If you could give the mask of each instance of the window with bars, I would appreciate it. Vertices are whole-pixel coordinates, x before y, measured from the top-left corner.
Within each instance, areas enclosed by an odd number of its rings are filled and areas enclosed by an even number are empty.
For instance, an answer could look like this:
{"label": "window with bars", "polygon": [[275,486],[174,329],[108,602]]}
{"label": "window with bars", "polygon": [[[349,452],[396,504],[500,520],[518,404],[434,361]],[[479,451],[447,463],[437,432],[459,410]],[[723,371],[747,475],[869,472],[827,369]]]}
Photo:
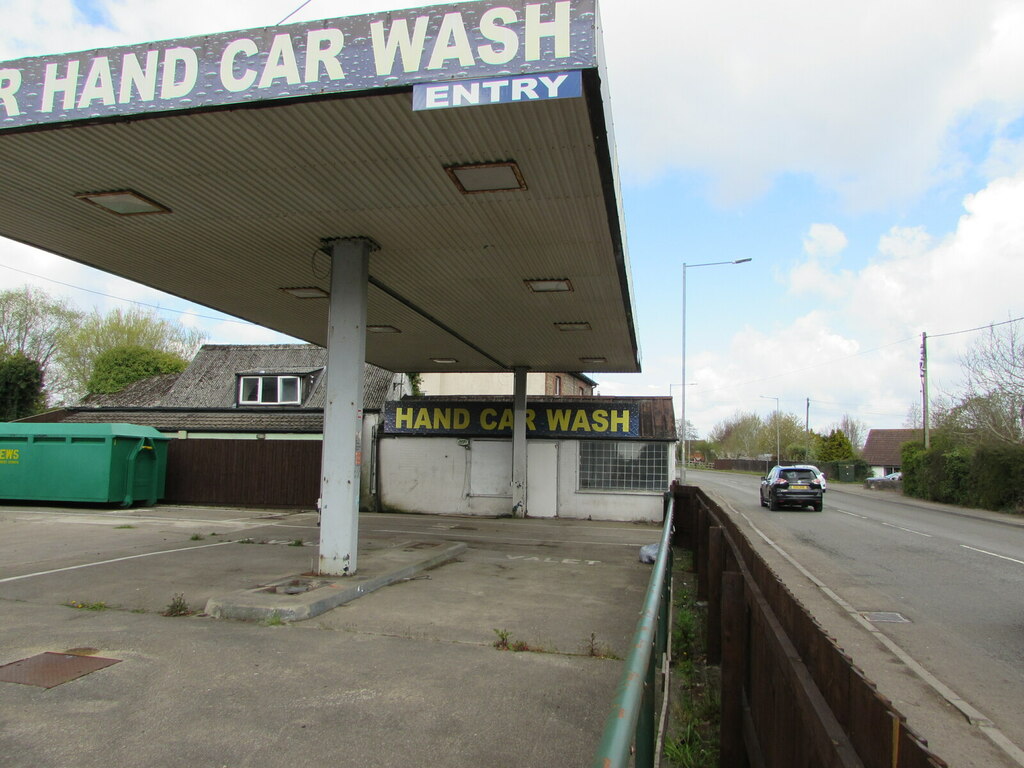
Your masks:
{"label": "window with bars", "polygon": [[265,376],[240,376],[238,403],[245,405],[296,405],[301,403],[301,393],[300,378],[296,376],[282,376],[269,375]]}
{"label": "window with bars", "polygon": [[660,442],[625,441],[581,441],[579,457],[579,489],[587,490],[665,491],[668,487],[668,443]]}

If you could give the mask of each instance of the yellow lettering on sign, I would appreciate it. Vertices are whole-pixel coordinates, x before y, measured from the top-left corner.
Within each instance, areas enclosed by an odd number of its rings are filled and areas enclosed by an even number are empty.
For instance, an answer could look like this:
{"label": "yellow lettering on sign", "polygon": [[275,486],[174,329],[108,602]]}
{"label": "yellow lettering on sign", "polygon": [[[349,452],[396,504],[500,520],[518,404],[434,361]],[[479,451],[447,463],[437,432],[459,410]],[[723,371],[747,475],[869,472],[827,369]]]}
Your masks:
{"label": "yellow lettering on sign", "polygon": [[413,424],[413,409],[410,407],[396,407],[395,412],[395,426],[397,429],[404,428],[412,428]]}
{"label": "yellow lettering on sign", "polygon": [[441,409],[436,407],[434,410],[434,418],[433,429],[451,429],[451,420],[452,412],[450,408]]}
{"label": "yellow lettering on sign", "polygon": [[468,409],[462,408],[456,408],[454,411],[454,417],[453,421],[454,429],[461,430],[467,428],[470,422],[470,415]]}
{"label": "yellow lettering on sign", "polygon": [[630,430],[630,412],[627,410],[617,411],[613,410],[611,413],[611,432],[619,431],[628,433]]}
{"label": "yellow lettering on sign", "polygon": [[503,411],[501,419],[498,425],[498,430],[512,429],[513,426],[514,414],[512,410],[507,408]]}
{"label": "yellow lettering on sign", "polygon": [[603,409],[597,409],[592,414],[592,427],[594,432],[604,432],[608,430],[609,424],[607,411]]}
{"label": "yellow lettering on sign", "polygon": [[525,419],[526,423],[527,431],[535,431],[535,426],[534,421],[535,417],[535,413],[534,409],[526,409],[526,414]]}
{"label": "yellow lettering on sign", "polygon": [[481,411],[480,418],[480,424],[483,429],[488,430],[493,430],[497,427],[495,420],[498,412],[492,408],[486,408]]}
{"label": "yellow lettering on sign", "polygon": [[557,410],[551,409],[547,409],[547,418],[549,431],[568,431],[569,427],[569,420],[571,412],[566,409],[561,409]]}
{"label": "yellow lettering on sign", "polygon": [[572,427],[572,431],[591,431],[589,420],[586,411],[582,410],[578,410],[574,419]]}
{"label": "yellow lettering on sign", "polygon": [[427,408],[419,408],[413,427],[416,429],[430,429],[431,426],[430,413]]}

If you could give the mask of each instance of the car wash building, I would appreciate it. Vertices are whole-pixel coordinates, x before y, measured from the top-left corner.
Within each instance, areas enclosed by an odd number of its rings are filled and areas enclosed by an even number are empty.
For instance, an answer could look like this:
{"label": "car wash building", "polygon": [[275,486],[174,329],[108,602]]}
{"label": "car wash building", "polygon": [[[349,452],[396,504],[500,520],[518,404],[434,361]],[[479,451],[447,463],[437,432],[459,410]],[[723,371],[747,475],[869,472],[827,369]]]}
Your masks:
{"label": "car wash building", "polygon": [[356,571],[363,360],[395,372],[513,372],[509,510],[530,515],[526,380],[527,371],[638,372],[639,356],[595,0],[513,1],[442,5],[0,62],[0,234],[328,348],[322,480],[321,573],[338,574]]}

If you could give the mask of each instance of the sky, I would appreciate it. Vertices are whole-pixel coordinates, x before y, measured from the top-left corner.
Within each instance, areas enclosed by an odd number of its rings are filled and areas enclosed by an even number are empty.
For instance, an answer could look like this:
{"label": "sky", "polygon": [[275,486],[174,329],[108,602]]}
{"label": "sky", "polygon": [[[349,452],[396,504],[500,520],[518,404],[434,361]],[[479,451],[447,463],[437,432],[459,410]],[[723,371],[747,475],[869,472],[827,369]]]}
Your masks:
{"label": "sky", "polygon": [[[961,354],[984,339],[989,325],[1024,316],[1024,2],[1020,0],[862,0],[856,4],[816,0],[722,0],[707,2],[601,0],[600,9],[643,370],[641,374],[593,374],[602,395],[673,395],[679,416],[682,378],[683,270],[686,266],[686,416],[701,436],[741,410],[767,416],[778,407],[825,432],[847,414],[871,428],[900,428],[921,396],[919,361],[922,332],[927,334],[931,394],[955,397],[961,386]],[[248,0],[240,3],[178,0],[172,5],[140,0],[0,0],[0,61],[42,55],[425,5],[407,0]],[[287,340],[276,333],[0,238],[0,290],[33,284],[87,309],[106,310],[139,302],[205,332],[210,343],[267,343]],[[749,263],[694,266],[743,259]]]}

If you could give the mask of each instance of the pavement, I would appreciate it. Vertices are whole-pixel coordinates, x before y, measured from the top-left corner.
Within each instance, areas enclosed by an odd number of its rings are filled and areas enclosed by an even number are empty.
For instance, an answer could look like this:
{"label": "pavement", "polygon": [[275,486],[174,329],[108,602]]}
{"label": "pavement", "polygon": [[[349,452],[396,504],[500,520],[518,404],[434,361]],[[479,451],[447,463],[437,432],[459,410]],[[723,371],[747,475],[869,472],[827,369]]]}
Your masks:
{"label": "pavement", "polygon": [[[442,552],[455,558],[408,571],[385,586],[303,621],[281,622],[281,613],[258,620],[213,618],[205,607],[227,597],[285,584],[314,570],[317,562],[317,522],[312,512],[169,506],[131,509],[0,506],[0,666],[52,652],[50,659],[116,659],[116,663],[50,688],[0,681],[0,767],[177,766],[231,768],[266,766],[404,766],[426,763],[455,768],[590,765],[623,665],[651,570],[637,560],[639,546],[659,540],[658,526],[605,522],[372,514],[360,518],[360,572],[378,578]],[[530,648],[519,653],[494,647],[499,635]],[[185,602],[192,612],[183,616],[162,616],[170,605]]]}

